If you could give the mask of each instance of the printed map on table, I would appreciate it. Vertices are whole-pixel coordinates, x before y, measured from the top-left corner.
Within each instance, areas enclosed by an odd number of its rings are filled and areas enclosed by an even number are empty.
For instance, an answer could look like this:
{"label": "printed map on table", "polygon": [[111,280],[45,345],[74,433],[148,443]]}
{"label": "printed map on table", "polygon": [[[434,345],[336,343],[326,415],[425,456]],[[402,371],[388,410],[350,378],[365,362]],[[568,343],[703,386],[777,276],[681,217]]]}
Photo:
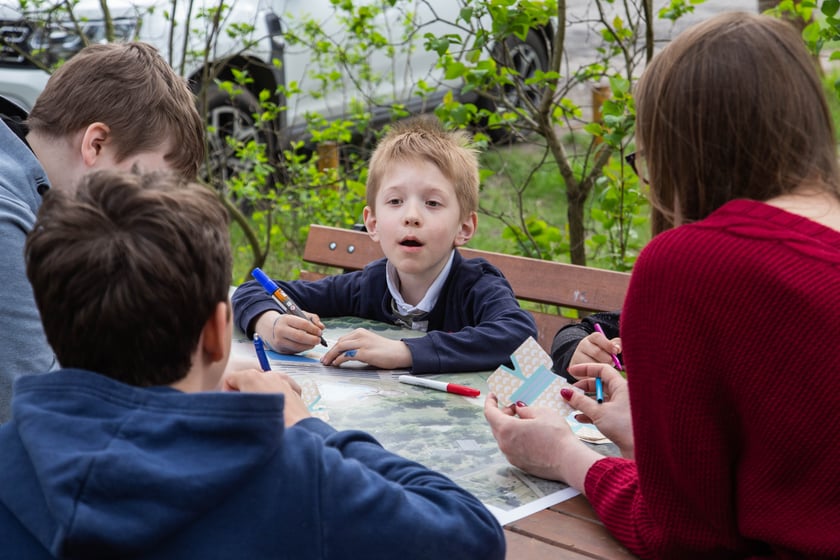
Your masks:
{"label": "printed map on table", "polygon": [[[269,356],[273,368],[293,375],[297,381],[315,382],[320,396],[311,410],[338,429],[359,429],[371,433],[387,449],[445,474],[479,498],[494,514],[502,525],[509,523],[577,495],[577,491],[562,483],[533,477],[510,465],[500,451],[483,414],[483,402],[488,390],[487,382],[491,372],[440,374],[429,378],[471,386],[482,390],[480,398],[469,398],[399,383],[396,377],[405,371],[326,367],[315,360],[311,363],[287,360],[279,354],[276,359],[272,352]],[[329,319],[324,335],[329,345],[342,335],[360,326],[370,328],[371,322],[358,319]],[[385,325],[378,333],[391,338],[423,335]],[[235,340],[235,352],[253,356],[253,345],[240,334]]]}

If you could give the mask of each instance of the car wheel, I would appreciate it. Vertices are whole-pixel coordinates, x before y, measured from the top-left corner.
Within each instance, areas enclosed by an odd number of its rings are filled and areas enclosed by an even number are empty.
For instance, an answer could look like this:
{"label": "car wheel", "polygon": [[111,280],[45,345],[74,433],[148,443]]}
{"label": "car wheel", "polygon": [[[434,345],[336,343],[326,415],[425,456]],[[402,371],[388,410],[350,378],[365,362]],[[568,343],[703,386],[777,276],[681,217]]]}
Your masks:
{"label": "car wheel", "polygon": [[[516,83],[502,86],[490,96],[482,97],[478,104],[480,108],[485,108],[492,111],[504,110],[508,107],[513,107],[524,110],[527,106],[526,99],[533,105],[537,103],[542,93],[538,87],[525,85],[525,81],[534,76],[538,70],[547,71],[549,63],[548,54],[546,43],[537,31],[531,29],[524,42],[515,37],[509,37],[504,44],[496,47],[492,56],[496,63],[516,71]],[[508,127],[484,130],[496,142],[514,140],[516,136],[515,131]],[[500,107],[493,99],[503,100]]]}
{"label": "car wheel", "polygon": [[255,125],[254,114],[259,111],[259,103],[250,91],[244,90],[233,96],[215,86],[211,86],[207,91],[206,108],[208,162],[203,171],[203,178],[221,190],[226,190],[229,180],[241,172],[246,172],[253,166],[253,162],[238,157],[235,148],[229,143],[228,138],[245,143],[251,140],[265,143],[265,137]]}

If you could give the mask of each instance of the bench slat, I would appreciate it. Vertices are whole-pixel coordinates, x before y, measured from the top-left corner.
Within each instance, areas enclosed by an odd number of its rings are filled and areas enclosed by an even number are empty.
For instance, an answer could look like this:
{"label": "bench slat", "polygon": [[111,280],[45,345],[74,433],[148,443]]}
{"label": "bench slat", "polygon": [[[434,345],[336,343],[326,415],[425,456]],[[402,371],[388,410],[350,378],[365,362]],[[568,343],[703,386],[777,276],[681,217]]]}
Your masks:
{"label": "bench slat", "polygon": [[[625,273],[472,249],[462,248],[461,253],[466,258],[482,257],[501,270],[511,285],[518,299],[541,304],[555,305],[580,311],[584,314],[600,311],[620,311],[631,275]],[[365,232],[312,224],[308,235],[303,257],[306,262],[317,265],[341,268],[346,271],[359,270],[372,261],[384,257],[379,245]],[[539,344],[548,351],[557,329],[573,320],[561,315],[532,311],[539,330]],[[301,271],[301,279],[314,280],[325,276],[317,272]]]}

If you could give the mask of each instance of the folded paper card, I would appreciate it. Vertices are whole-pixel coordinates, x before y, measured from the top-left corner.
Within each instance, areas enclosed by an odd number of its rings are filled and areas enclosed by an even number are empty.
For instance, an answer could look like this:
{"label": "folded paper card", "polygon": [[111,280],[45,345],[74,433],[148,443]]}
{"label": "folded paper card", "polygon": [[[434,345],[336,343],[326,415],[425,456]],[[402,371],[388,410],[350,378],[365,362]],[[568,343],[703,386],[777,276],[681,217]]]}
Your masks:
{"label": "folded paper card", "polygon": [[488,387],[497,397],[502,405],[507,406],[513,403],[522,402],[529,406],[546,406],[560,411],[564,416],[574,411],[560,395],[560,389],[571,386],[565,379],[551,371],[552,361],[550,357],[540,346],[534,338],[530,337],[511,356],[512,368],[502,365],[488,378]]}
{"label": "folded paper card", "polygon": [[608,442],[592,424],[580,424],[574,417],[576,411],[560,396],[560,390],[567,387],[578,391],[562,377],[551,371],[552,359],[532,337],[524,342],[511,356],[512,368],[503,365],[496,369],[487,381],[489,389],[496,395],[501,405],[508,406],[517,402],[523,402],[529,406],[541,406],[555,409],[566,418],[579,438],[594,443]]}

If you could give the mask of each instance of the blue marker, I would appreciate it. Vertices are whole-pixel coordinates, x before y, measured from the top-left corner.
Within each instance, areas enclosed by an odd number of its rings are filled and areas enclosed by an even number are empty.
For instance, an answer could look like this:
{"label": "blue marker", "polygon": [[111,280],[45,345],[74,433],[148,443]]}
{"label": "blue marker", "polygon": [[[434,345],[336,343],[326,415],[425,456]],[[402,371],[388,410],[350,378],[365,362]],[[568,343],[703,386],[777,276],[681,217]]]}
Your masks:
{"label": "blue marker", "polygon": [[[302,312],[297,304],[272,280],[259,268],[255,268],[252,272],[252,275],[259,283],[271,296],[280,308],[281,312],[294,315],[309,320],[307,316]],[[329,347],[322,335],[319,342],[325,347]]]}
{"label": "blue marker", "polygon": [[600,375],[595,378],[596,394],[596,399],[599,404],[603,403],[604,399],[603,388],[603,383]]}
{"label": "blue marker", "polygon": [[253,341],[256,353],[261,367],[263,371],[270,371],[271,367],[265,351],[264,344],[260,336],[255,333],[254,336]]}

